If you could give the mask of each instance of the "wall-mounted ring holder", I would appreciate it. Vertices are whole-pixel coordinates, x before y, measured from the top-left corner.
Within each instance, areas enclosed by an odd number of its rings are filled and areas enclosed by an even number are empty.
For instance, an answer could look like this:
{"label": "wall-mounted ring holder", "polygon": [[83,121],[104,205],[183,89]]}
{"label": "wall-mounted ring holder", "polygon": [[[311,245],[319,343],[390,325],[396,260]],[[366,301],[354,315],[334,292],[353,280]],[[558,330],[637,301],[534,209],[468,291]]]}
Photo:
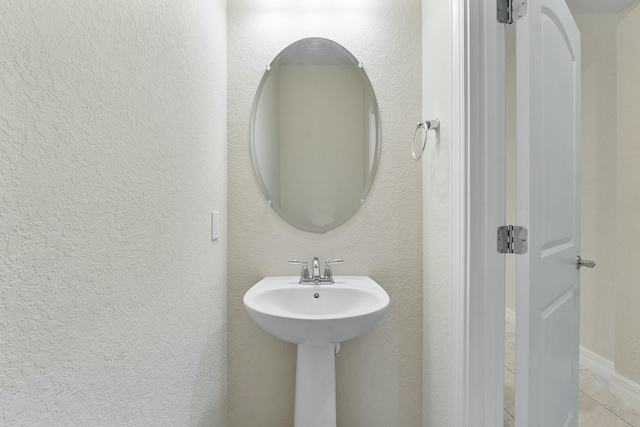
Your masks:
{"label": "wall-mounted ring holder", "polygon": [[[412,146],[412,153],[413,159],[417,161],[420,160],[425,149],[429,130],[438,131],[440,126],[440,119],[432,119],[421,122],[418,123],[415,131]],[[417,154],[415,145],[418,132],[421,129],[425,129],[425,135],[421,150]]]}

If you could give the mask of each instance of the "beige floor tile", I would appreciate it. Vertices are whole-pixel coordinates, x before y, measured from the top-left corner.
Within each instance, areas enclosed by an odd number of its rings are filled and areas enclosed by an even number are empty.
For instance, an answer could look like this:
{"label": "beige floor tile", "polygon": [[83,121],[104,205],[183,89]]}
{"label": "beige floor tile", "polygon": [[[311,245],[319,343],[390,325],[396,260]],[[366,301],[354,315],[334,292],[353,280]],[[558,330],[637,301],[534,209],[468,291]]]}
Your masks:
{"label": "beige floor tile", "polygon": [[505,410],[504,411],[504,427],[515,427],[515,421],[513,417]]}
{"label": "beige floor tile", "polygon": [[515,415],[515,375],[510,369],[504,369],[504,408],[513,418]]}
{"label": "beige floor tile", "polygon": [[640,427],[640,411],[629,404],[623,399],[609,392],[608,387],[608,381],[589,370],[580,370],[580,390],[590,397],[634,427]]}
{"label": "beige floor tile", "polygon": [[515,345],[507,340],[505,340],[505,367],[513,371],[515,371]]}
{"label": "beige floor tile", "polygon": [[579,399],[579,412],[578,423],[579,427],[629,427],[630,425],[594,400],[588,396],[584,392],[580,392]]}
{"label": "beige floor tile", "polygon": [[608,381],[598,375],[587,369],[588,370],[581,370],[579,374],[579,388],[591,397],[595,398],[595,394],[602,391],[608,391]]}

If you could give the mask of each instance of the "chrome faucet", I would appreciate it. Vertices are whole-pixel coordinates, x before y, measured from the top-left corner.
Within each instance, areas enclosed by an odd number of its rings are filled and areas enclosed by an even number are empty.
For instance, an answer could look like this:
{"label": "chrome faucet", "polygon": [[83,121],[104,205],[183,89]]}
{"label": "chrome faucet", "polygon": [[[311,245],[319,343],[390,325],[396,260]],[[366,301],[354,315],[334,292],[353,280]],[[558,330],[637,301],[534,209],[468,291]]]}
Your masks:
{"label": "chrome faucet", "polygon": [[312,263],[312,281],[316,282],[317,281],[321,281],[319,262],[319,261],[318,257],[314,257]]}
{"label": "chrome faucet", "polygon": [[289,260],[290,264],[302,265],[302,268],[299,283],[302,284],[331,284],[335,283],[333,277],[331,266],[331,264],[336,264],[343,263],[344,259],[340,259],[329,261],[325,261],[324,277],[320,275],[320,266],[318,257],[314,257],[312,263],[312,274],[310,278],[307,261]]}

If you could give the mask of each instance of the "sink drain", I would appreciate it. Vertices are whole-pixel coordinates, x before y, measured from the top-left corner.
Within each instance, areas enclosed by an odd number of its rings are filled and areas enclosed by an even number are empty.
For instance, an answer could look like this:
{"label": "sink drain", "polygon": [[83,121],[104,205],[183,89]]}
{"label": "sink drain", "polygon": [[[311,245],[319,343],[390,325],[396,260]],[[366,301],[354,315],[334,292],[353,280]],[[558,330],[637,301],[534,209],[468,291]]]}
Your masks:
{"label": "sink drain", "polygon": [[314,298],[317,298],[315,299],[319,298],[319,294],[318,293],[314,293]]}

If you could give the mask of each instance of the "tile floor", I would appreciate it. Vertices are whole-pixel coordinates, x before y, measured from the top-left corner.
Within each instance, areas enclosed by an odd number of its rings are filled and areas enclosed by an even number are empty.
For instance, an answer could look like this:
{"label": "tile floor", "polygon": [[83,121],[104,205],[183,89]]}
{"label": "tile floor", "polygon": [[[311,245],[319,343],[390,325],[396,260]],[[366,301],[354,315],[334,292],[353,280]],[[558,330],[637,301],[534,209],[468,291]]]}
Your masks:
{"label": "tile floor", "polygon": [[[579,381],[579,427],[640,427],[640,410],[628,404],[621,398],[608,391],[608,381],[589,370],[581,367]],[[504,426],[515,427],[514,415],[515,397],[515,330],[512,324],[507,323],[505,337],[505,365],[504,416]]]}

